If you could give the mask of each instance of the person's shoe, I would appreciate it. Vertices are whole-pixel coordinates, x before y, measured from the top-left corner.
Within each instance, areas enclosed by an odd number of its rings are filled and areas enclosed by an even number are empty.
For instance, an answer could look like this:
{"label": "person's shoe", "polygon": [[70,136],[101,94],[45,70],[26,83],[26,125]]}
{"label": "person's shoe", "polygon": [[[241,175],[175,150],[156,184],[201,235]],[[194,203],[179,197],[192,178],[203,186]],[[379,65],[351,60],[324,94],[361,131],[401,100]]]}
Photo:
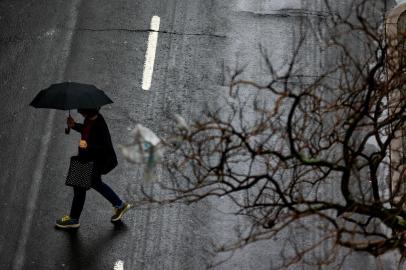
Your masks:
{"label": "person's shoe", "polygon": [[77,219],[73,219],[68,215],[66,215],[60,219],[57,220],[55,225],[60,228],[79,228],[80,224]]}
{"label": "person's shoe", "polygon": [[111,217],[111,222],[116,222],[120,220],[126,211],[128,211],[131,207],[132,209],[132,205],[128,203],[124,203],[124,205],[120,208],[118,208],[114,207],[115,214]]}

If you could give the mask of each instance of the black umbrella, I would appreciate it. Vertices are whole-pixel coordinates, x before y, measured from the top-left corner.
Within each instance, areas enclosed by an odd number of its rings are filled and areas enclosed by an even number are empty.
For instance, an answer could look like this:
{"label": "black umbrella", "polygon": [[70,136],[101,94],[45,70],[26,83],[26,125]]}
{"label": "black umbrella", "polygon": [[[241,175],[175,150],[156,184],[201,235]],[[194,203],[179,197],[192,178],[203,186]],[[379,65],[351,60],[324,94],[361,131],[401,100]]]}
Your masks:
{"label": "black umbrella", "polygon": [[[96,108],[113,102],[104,92],[93,85],[73,82],[62,82],[64,83],[53,84],[49,87],[40,91],[35,97],[29,105],[30,105],[36,108],[47,108],[65,110],[91,108]],[[70,129],[71,128],[65,129],[65,133],[69,133]]]}

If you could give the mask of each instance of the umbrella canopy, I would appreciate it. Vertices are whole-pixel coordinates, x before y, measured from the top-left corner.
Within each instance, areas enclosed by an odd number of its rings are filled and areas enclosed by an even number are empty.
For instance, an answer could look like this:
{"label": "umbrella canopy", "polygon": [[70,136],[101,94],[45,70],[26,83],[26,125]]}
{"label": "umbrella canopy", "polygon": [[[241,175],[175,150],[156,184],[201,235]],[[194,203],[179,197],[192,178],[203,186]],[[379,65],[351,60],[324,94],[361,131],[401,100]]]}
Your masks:
{"label": "umbrella canopy", "polygon": [[84,108],[96,108],[113,102],[104,92],[93,85],[73,82],[62,82],[64,83],[53,84],[49,87],[40,91],[35,97],[29,105],[30,105],[36,108],[47,108],[65,110]]}

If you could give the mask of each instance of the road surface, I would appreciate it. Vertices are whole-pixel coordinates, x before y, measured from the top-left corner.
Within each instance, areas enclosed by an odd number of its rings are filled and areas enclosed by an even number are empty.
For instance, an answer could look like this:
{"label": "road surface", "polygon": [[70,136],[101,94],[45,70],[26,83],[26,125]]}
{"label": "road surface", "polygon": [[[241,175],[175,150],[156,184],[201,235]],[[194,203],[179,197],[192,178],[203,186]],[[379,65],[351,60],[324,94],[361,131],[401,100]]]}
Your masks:
{"label": "road surface", "polygon": [[[225,258],[224,254],[215,256],[209,250],[211,240],[223,241],[230,238],[233,224],[244,221],[222,215],[216,208],[227,209],[227,202],[216,201],[187,206],[174,205],[166,207],[134,209],[125,216],[123,224],[114,227],[109,221],[113,208],[94,190],[88,192],[79,231],[71,233],[54,229],[54,221],[69,212],[73,191],[64,185],[64,176],[68,168],[70,156],[76,154],[79,134],[72,130],[68,136],[64,132],[68,112],[33,108],[28,105],[37,92],[55,82],[74,81],[94,84],[104,90],[115,102],[100,109],[109,127],[114,145],[130,143],[129,131],[139,122],[160,134],[172,123],[169,116],[176,112],[188,119],[198,116],[205,103],[215,104],[218,96],[225,92],[229,78],[226,67],[234,68],[248,64],[244,76],[261,81],[263,77],[258,43],[264,44],[274,51],[275,61],[289,49],[294,33],[290,29],[300,23],[295,16],[266,15],[256,3],[243,0],[224,1],[220,0],[154,0],[148,1],[130,0],[75,0],[69,1],[55,0],[23,1],[3,0],[0,4],[0,196],[0,269],[195,269],[205,269],[210,262]],[[275,242],[250,246],[216,269],[271,269],[279,260]],[[140,168],[126,162],[116,146],[119,166],[103,178],[123,199],[129,199],[128,188],[139,187],[142,180]],[[160,26],[150,90],[142,90],[143,70],[152,16],[160,16]],[[77,122],[84,121],[75,110],[70,113]],[[368,265],[369,259],[354,261],[354,265]],[[290,8],[282,4],[276,8]]]}

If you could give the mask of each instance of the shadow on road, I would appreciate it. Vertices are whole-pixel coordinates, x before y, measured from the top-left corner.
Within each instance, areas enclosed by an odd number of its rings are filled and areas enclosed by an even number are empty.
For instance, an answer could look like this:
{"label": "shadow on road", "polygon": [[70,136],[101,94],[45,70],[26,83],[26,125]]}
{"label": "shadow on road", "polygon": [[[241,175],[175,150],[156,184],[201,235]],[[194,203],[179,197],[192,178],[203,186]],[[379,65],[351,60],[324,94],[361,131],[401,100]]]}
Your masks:
{"label": "shadow on road", "polygon": [[111,252],[113,247],[117,247],[117,245],[113,245],[113,241],[120,241],[120,239],[128,229],[128,226],[124,223],[122,221],[113,223],[113,227],[111,230],[105,231],[100,230],[100,233],[92,234],[92,236],[96,236],[98,238],[91,239],[89,236],[88,231],[82,232],[78,229],[57,229],[55,230],[66,235],[66,248],[64,249],[65,253],[60,255],[61,260],[57,260],[60,262],[64,262],[62,265],[63,269],[70,269],[74,270],[87,269],[85,270],[94,269],[103,269],[107,266],[103,264],[103,259],[107,258]]}

